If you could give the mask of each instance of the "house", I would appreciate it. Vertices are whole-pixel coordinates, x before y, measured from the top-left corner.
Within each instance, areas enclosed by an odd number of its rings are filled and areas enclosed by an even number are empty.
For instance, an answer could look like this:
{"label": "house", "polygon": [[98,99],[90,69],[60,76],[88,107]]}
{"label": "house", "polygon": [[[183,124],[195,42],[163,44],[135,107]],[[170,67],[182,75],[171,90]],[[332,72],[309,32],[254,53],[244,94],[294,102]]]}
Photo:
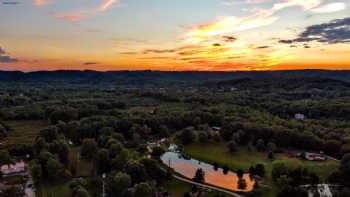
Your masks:
{"label": "house", "polygon": [[14,164],[6,165],[2,165],[0,169],[3,176],[7,176],[15,174],[23,173],[26,172],[26,164],[22,161],[18,161]]}
{"label": "house", "polygon": [[310,161],[325,161],[327,159],[324,155],[316,153],[307,153],[309,152],[305,153],[305,159],[309,160]]}
{"label": "house", "polygon": [[305,120],[306,116],[304,114],[298,113],[296,114],[295,114],[294,118],[297,120]]}

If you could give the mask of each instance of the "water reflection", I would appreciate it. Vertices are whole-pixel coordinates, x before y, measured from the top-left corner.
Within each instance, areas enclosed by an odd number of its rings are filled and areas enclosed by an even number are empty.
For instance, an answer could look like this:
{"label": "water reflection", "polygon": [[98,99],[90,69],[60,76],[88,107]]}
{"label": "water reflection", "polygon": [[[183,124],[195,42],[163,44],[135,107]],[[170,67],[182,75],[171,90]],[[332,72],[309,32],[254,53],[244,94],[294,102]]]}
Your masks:
{"label": "water reflection", "polygon": [[244,174],[243,177],[246,183],[246,187],[243,189],[239,189],[238,184],[239,179],[235,172],[230,171],[225,175],[222,168],[214,169],[214,166],[194,159],[188,158],[184,158],[181,153],[175,152],[167,152],[161,156],[162,162],[177,172],[190,179],[194,177],[197,169],[200,168],[205,172],[205,183],[215,186],[233,191],[237,191],[248,192],[253,190],[255,182],[250,178],[249,174]]}

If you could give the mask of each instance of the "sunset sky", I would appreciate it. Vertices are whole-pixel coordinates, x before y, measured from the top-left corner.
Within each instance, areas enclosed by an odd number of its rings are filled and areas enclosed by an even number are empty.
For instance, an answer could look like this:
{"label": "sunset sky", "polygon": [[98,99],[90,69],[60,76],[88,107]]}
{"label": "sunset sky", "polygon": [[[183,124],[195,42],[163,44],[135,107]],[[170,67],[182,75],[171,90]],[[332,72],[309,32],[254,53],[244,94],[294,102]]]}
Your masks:
{"label": "sunset sky", "polygon": [[297,69],[350,69],[350,0],[0,0],[0,70],[21,70],[25,71],[42,70],[73,69],[116,70],[220,70],[224,71],[235,70],[274,70]]}

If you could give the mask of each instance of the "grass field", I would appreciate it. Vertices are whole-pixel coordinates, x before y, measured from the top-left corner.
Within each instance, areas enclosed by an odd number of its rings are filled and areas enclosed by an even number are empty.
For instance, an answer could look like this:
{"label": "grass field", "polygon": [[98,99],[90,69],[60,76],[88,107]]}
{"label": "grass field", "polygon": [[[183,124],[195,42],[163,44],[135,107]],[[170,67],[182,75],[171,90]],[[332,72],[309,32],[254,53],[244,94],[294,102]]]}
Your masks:
{"label": "grass field", "polygon": [[92,175],[93,171],[93,166],[92,162],[81,158],[80,155],[80,147],[71,147],[70,150],[70,161],[72,162],[76,162],[77,167],[76,170],[76,177],[88,177]]}
{"label": "grass field", "polygon": [[[191,191],[192,186],[190,184],[179,181],[180,180],[173,179],[165,185],[166,190],[169,192],[171,197],[183,197],[184,193]],[[222,193],[214,192],[214,191],[200,197],[215,197],[219,196],[220,197],[230,197],[227,195]]]}
{"label": "grass field", "polygon": [[7,124],[12,129],[8,132],[8,136],[3,143],[2,146],[7,147],[7,148],[16,145],[31,145],[36,137],[39,135],[40,130],[41,130],[49,125],[46,121],[34,120],[18,120],[14,121],[6,121],[5,124]]}
{"label": "grass field", "polygon": [[41,188],[37,188],[36,195],[36,197],[71,197],[71,194],[69,186],[69,182],[64,182],[66,183],[50,184],[44,184],[39,187]]}
{"label": "grass field", "polygon": [[[192,157],[206,162],[212,163],[216,162],[222,165],[226,164],[233,170],[242,169],[247,172],[250,166],[257,165],[255,164],[261,163],[265,165],[266,174],[265,183],[273,187],[269,193],[263,196],[274,196],[277,189],[273,184],[271,177],[272,165],[273,161],[269,160],[266,153],[263,153],[255,151],[250,151],[245,147],[241,147],[238,151],[234,153],[230,153],[227,148],[225,143],[220,143],[212,143],[202,144],[198,143],[186,146],[185,148],[185,152]],[[336,169],[338,164],[334,161],[316,162],[307,161],[301,160],[297,158],[289,158],[282,154],[276,154],[274,161],[283,160],[287,165],[298,166],[303,166],[314,172],[318,174],[323,181]]]}

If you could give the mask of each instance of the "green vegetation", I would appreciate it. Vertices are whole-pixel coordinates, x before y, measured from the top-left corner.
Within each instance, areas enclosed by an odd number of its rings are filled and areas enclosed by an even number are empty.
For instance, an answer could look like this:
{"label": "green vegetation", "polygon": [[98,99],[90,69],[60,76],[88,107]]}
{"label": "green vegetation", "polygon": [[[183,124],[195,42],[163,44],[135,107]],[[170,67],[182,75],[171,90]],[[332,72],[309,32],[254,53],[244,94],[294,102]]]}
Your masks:
{"label": "green vegetation", "polygon": [[[350,85],[346,74],[340,73],[311,71],[259,73],[207,73],[113,72],[99,73],[90,71],[82,72],[73,72],[63,71],[54,73],[22,74],[17,72],[16,76],[29,77],[25,80],[7,80],[0,84],[0,125],[1,163],[7,164],[19,159],[26,159],[30,156],[30,169],[41,197],[62,196],[91,196],[102,191],[102,182],[106,183],[106,193],[111,196],[115,190],[122,196],[130,196],[128,188],[134,188],[138,195],[149,195],[163,188],[177,196],[190,191],[190,186],[170,179],[170,172],[164,169],[159,159],[168,144],[149,150],[155,144],[165,138],[184,146],[187,154],[197,159],[215,164],[229,169],[249,171],[253,175],[264,175],[262,182],[272,188],[261,186],[258,191],[263,189],[264,196],[274,196],[282,192],[300,192],[297,186],[301,184],[312,184],[318,181],[339,184],[349,182],[349,162],[345,156],[350,152]],[[334,161],[314,162],[289,157],[280,150],[296,150],[311,152],[323,152],[339,160],[345,157],[344,161],[340,164]],[[273,178],[272,174],[275,163],[284,163],[277,175]],[[121,188],[115,187],[116,183],[123,183]],[[244,187],[244,182],[240,179],[240,185]],[[201,177],[196,181],[204,181]],[[74,186],[68,187],[72,181]],[[76,179],[82,176],[84,180]]]}
{"label": "green vegetation", "polygon": [[191,156],[197,159],[211,163],[217,162],[221,165],[228,165],[232,170],[243,169],[247,172],[250,167],[260,163],[264,164],[268,174],[270,174],[272,167],[272,163],[278,161],[284,161],[287,165],[296,166],[304,166],[312,171],[316,173],[324,180],[334,171],[335,171],[338,166],[337,162],[330,160],[323,162],[317,162],[302,160],[298,158],[290,158],[283,154],[275,154],[275,158],[273,161],[267,158],[267,152],[258,152],[254,149],[250,150],[246,147],[239,147],[237,151],[233,153],[230,152],[224,142],[217,143],[213,142],[204,145],[197,143],[185,146],[185,152]]}
{"label": "green vegetation", "polygon": [[21,145],[32,145],[34,141],[35,138],[39,136],[39,132],[43,129],[48,126],[48,122],[41,120],[18,120],[14,121],[6,121],[5,124],[10,127],[10,131],[8,131],[8,135],[6,139],[2,145],[2,147],[6,147],[8,148]]}
{"label": "green vegetation", "polygon": [[211,163],[217,163],[221,166],[227,165],[231,170],[245,169],[243,171],[248,172],[249,168],[258,164],[264,164],[266,171],[266,175],[264,183],[271,187],[270,189],[266,188],[261,189],[265,196],[276,196],[278,191],[278,187],[273,183],[271,175],[272,169],[273,164],[277,162],[282,162],[291,167],[295,167],[299,166],[304,167],[315,173],[320,177],[322,182],[326,182],[326,180],[330,175],[336,171],[339,166],[337,162],[330,160],[323,162],[317,162],[302,160],[298,158],[290,158],[283,154],[275,154],[275,159],[273,160],[268,159],[266,152],[257,152],[254,148],[250,150],[246,147],[239,147],[234,153],[230,152],[228,148],[224,142],[214,143],[216,142],[211,142],[204,145],[200,143],[196,143],[185,146],[185,153],[192,157],[200,160]]}
{"label": "green vegetation", "polygon": [[69,183],[57,183],[53,184],[51,183],[47,183],[39,186],[36,194],[37,196],[38,197],[71,197],[71,192],[69,187]]}

